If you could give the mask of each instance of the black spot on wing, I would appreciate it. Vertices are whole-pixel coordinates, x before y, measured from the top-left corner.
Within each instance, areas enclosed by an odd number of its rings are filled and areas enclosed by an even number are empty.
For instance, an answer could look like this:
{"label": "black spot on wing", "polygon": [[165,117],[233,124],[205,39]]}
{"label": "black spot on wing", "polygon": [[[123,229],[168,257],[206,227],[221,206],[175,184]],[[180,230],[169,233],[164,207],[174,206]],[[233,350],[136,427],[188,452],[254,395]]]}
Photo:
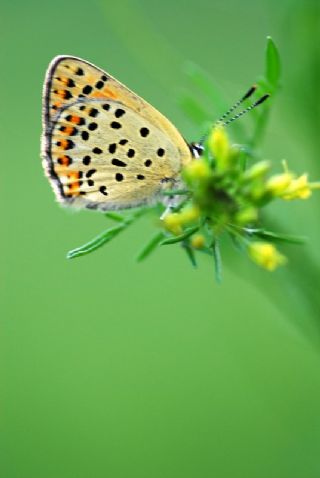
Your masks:
{"label": "black spot on wing", "polygon": [[143,126],[140,130],[140,134],[142,137],[146,137],[148,136],[150,132],[148,128],[144,127]]}
{"label": "black spot on wing", "polygon": [[97,129],[98,125],[96,122],[93,122],[88,125],[88,129],[91,131],[93,131]]}
{"label": "black spot on wing", "polygon": [[124,177],[123,174],[119,173],[116,173],[115,178],[117,182],[119,182],[123,181]]}
{"label": "black spot on wing", "polygon": [[112,121],[110,125],[112,127],[110,128],[116,129],[120,129],[122,127],[121,123],[120,123],[116,121]]}
{"label": "black spot on wing", "polygon": [[106,196],[108,195],[107,191],[105,190],[107,189],[106,186],[102,185],[104,186],[100,186],[99,190],[101,193],[102,194]]}
{"label": "black spot on wing", "polygon": [[112,161],[111,161],[114,166],[121,167],[126,167],[127,165],[126,163],[116,158],[113,158]]}
{"label": "black spot on wing", "polygon": [[92,87],[91,85],[85,85],[82,90],[83,94],[87,95],[91,93],[93,88]]}
{"label": "black spot on wing", "polygon": [[117,146],[116,143],[111,143],[108,148],[109,152],[109,153],[114,154],[116,151]]}

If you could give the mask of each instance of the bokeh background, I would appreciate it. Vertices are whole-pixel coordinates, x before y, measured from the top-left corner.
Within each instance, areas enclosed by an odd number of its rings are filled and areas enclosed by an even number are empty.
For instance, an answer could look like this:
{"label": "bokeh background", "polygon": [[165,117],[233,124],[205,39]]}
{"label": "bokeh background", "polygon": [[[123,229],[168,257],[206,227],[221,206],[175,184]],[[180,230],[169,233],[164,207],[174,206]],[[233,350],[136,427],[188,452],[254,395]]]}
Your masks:
{"label": "bokeh background", "polygon": [[[266,138],[261,148],[263,157],[273,159],[278,166],[283,157],[300,173],[308,170],[313,178],[320,178],[319,147],[320,16],[318,0],[270,0],[203,0],[150,2],[146,0],[25,2],[3,0],[0,9],[1,63],[1,255],[1,354],[2,382],[0,475],[4,478],[214,478],[315,478],[320,476],[320,362],[319,331],[320,197],[276,208],[271,212],[284,230],[309,236],[308,246],[285,249],[291,260],[287,268],[272,275],[260,270],[227,248],[224,252],[224,282],[219,287],[213,280],[213,264],[204,257],[197,272],[191,269],[178,247],[162,248],[139,266],[133,258],[152,231],[153,220],[145,217],[113,242],[93,254],[70,262],[65,259],[66,252],[92,238],[109,224],[104,216],[91,212],[70,212],[59,207],[43,174],[38,150],[41,131],[41,90],[47,64],[56,54],[70,54],[85,58],[110,72],[166,114],[190,141],[199,139],[202,125],[194,125],[178,106],[181,93],[200,95],[186,75],[186,61],[192,61],[205,70],[228,103],[234,102],[263,71],[265,37],[270,34],[279,46],[283,67],[282,91],[275,100]],[[223,112],[216,104],[207,104],[213,119]]]}

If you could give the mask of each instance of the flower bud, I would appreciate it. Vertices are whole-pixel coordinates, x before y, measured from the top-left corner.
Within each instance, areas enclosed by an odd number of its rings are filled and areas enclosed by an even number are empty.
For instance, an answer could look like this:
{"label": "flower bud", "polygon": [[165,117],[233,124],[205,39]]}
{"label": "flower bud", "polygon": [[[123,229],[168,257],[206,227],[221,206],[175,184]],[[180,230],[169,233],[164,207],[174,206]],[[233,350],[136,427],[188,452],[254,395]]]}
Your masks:
{"label": "flower bud", "polygon": [[215,127],[210,135],[208,139],[208,145],[216,162],[218,169],[223,170],[227,169],[230,165],[231,152],[231,148],[229,140],[224,128],[220,125]]}
{"label": "flower bud", "polygon": [[209,166],[205,160],[203,159],[195,159],[184,168],[183,175],[184,179],[189,183],[193,183],[199,181],[204,181],[210,178],[211,174],[211,171]]}
{"label": "flower bud", "polygon": [[194,222],[199,218],[201,213],[199,208],[195,205],[191,205],[184,209],[180,212],[180,220],[182,224],[188,224]]}
{"label": "flower bud", "polygon": [[308,179],[307,174],[305,174],[291,181],[291,182],[284,192],[282,196],[282,198],[286,200],[301,199],[306,199],[310,197],[311,195],[311,188],[308,182]]}
{"label": "flower bud", "polygon": [[170,213],[164,217],[163,222],[164,226],[167,230],[175,235],[180,235],[183,231],[181,225],[181,215],[178,213]]}
{"label": "flower bud", "polygon": [[243,226],[254,222],[258,220],[258,214],[257,209],[256,209],[252,207],[248,207],[244,209],[239,211],[235,216],[235,222],[239,225]]}
{"label": "flower bud", "polygon": [[267,191],[272,194],[272,195],[277,197],[282,196],[282,195],[286,190],[289,186],[293,179],[293,175],[290,173],[285,173],[275,175],[268,179],[266,186]]}
{"label": "flower bud", "polygon": [[193,235],[190,242],[191,242],[191,246],[195,248],[196,249],[200,249],[204,247],[205,243],[205,237],[201,234],[197,234]]}
{"label": "flower bud", "polygon": [[244,179],[249,180],[253,180],[261,178],[269,171],[270,167],[270,162],[268,161],[260,161],[245,171],[244,175]]}
{"label": "flower bud", "polygon": [[254,242],[249,244],[248,249],[249,255],[254,262],[258,265],[264,268],[269,271],[274,271],[277,267],[286,263],[287,261],[286,257],[279,253],[273,244],[268,243],[264,242]]}

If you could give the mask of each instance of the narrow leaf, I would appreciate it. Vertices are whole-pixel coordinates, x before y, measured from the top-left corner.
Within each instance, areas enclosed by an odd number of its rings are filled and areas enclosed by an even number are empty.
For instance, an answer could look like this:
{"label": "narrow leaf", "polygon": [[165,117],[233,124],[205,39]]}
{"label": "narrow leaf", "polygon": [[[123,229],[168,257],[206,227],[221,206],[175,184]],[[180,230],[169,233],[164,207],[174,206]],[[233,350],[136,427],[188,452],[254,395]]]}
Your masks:
{"label": "narrow leaf", "polygon": [[289,234],[276,233],[262,229],[245,229],[245,230],[249,235],[254,236],[276,242],[281,242],[295,244],[304,244],[307,240],[307,238],[302,236],[289,235]]}
{"label": "narrow leaf", "polygon": [[82,256],[94,251],[108,242],[121,232],[126,226],[125,224],[122,224],[109,229],[105,231],[92,240],[82,246],[68,252],[67,257],[68,259],[72,259],[76,257]]}
{"label": "narrow leaf", "polygon": [[197,268],[197,264],[194,250],[193,249],[187,242],[186,242],[182,244],[183,249],[184,249],[191,263],[194,268]]}
{"label": "narrow leaf", "polygon": [[105,213],[105,217],[106,217],[113,220],[117,222],[124,222],[126,219],[126,217],[121,214],[111,211],[109,211]]}
{"label": "narrow leaf", "polygon": [[233,231],[229,231],[229,236],[231,240],[233,245],[237,251],[242,251],[243,249],[243,245],[240,241],[238,235],[235,235]]}
{"label": "narrow leaf", "polygon": [[139,253],[137,257],[137,262],[141,262],[153,252],[163,239],[165,236],[163,232],[158,232],[157,234],[152,237],[149,241],[142,249]]}
{"label": "narrow leaf", "polygon": [[163,190],[161,194],[167,196],[182,195],[186,195],[190,193],[190,191],[185,189],[181,190],[175,189],[177,190],[171,189],[173,190],[164,191]]}
{"label": "narrow leaf", "polygon": [[189,228],[182,234],[178,236],[171,237],[167,239],[166,239],[160,244],[163,245],[168,245],[180,242],[186,239],[195,233],[199,228],[199,226],[195,226],[191,228]]}
{"label": "narrow leaf", "polygon": [[210,100],[212,104],[216,106],[220,110],[224,110],[226,107],[225,103],[221,99],[221,93],[215,85],[213,80],[207,72],[201,68],[196,64],[192,62],[187,62],[185,66],[186,73],[189,77],[193,84],[207,96]]}
{"label": "narrow leaf", "polygon": [[216,280],[219,285],[222,281],[222,265],[220,249],[219,244],[217,240],[215,240],[212,246],[212,251],[214,259],[215,273]]}
{"label": "narrow leaf", "polygon": [[274,42],[271,37],[267,37],[266,57],[265,74],[266,78],[273,89],[276,89],[279,83],[281,73],[281,69],[280,56],[277,48]]}
{"label": "narrow leaf", "polygon": [[178,100],[179,105],[186,115],[190,117],[198,126],[205,123],[209,120],[210,116],[208,112],[206,112],[202,106],[191,97],[186,94],[180,96],[179,102]]}

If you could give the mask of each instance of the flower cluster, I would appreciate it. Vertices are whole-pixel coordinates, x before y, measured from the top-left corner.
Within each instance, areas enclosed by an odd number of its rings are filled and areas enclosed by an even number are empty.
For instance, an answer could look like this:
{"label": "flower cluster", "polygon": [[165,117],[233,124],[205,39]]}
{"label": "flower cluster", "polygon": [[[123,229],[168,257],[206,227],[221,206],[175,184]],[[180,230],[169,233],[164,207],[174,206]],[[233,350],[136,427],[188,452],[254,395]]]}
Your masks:
{"label": "flower cluster", "polygon": [[228,233],[238,242],[256,264],[270,271],[285,263],[286,259],[271,242],[284,237],[274,233],[268,232],[258,227],[262,208],[277,199],[288,200],[309,198],[313,190],[320,188],[320,183],[310,183],[306,174],[299,176],[288,170],[286,163],[283,164],[284,169],[282,173],[275,175],[270,175],[271,164],[267,161],[261,161],[248,168],[245,166],[246,154],[241,147],[231,144],[225,130],[222,126],[218,126],[213,129],[206,142],[203,156],[191,162],[183,171],[183,177],[187,190],[179,192],[185,195],[178,206],[163,218],[163,226],[169,236],[166,240],[167,243],[180,242],[189,249],[195,249],[213,253],[222,234]]}

